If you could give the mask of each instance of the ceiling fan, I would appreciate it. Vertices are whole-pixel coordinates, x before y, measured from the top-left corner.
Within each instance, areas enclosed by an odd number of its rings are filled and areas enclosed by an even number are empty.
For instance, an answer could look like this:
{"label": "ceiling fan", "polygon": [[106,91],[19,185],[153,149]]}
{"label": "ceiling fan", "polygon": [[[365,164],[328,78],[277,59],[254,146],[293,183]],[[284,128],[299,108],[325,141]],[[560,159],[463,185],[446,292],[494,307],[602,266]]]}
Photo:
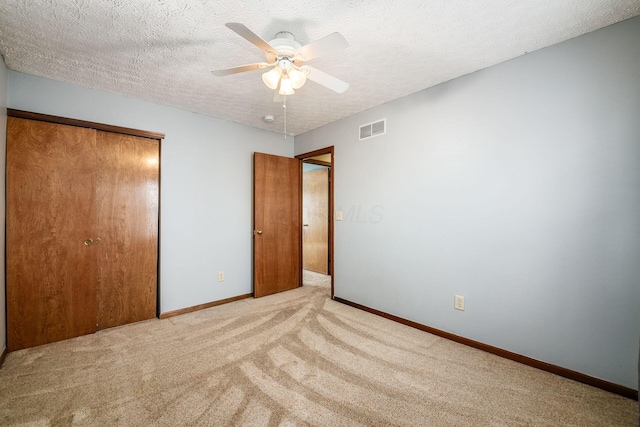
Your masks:
{"label": "ceiling fan", "polygon": [[280,95],[291,95],[306,83],[307,78],[328,88],[338,93],[343,93],[349,87],[348,83],[310,66],[305,64],[306,61],[338,51],[348,47],[348,43],[342,35],[336,32],[303,46],[295,40],[294,36],[290,32],[284,31],[277,33],[274,39],[269,42],[265,41],[241,23],[226,23],[227,27],[259,48],[265,53],[267,62],[260,62],[222,70],[212,71],[212,74],[219,77],[258,69],[272,68],[262,75],[263,82],[271,89],[276,89]]}

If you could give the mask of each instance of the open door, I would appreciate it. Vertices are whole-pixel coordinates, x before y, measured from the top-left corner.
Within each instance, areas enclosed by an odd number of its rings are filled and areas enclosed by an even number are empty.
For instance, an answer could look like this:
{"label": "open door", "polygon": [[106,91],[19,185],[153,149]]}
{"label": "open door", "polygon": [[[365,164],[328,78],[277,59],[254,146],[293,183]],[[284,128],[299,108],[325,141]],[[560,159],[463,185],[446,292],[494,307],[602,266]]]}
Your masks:
{"label": "open door", "polygon": [[254,297],[260,297],[300,287],[301,279],[301,197],[301,165],[298,159],[277,156],[254,152]]}
{"label": "open door", "polygon": [[[329,175],[330,167],[304,164],[302,173],[303,199],[302,205],[303,213],[303,247],[302,251],[303,263],[303,269],[327,275],[329,274]],[[309,170],[305,170],[308,166]]]}

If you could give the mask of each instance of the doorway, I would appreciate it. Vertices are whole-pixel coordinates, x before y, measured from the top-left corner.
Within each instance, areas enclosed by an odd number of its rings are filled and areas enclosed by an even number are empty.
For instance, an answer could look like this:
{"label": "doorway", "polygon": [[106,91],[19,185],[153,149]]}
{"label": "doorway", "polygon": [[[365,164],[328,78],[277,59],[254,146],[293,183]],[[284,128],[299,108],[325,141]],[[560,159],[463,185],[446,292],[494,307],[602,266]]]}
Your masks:
{"label": "doorway", "polygon": [[334,286],[333,219],[333,185],[334,165],[333,158],[334,146],[295,156],[301,163],[302,199],[302,207],[301,212],[302,218],[301,243],[303,284],[307,281],[319,282],[330,281],[332,299],[334,295]]}

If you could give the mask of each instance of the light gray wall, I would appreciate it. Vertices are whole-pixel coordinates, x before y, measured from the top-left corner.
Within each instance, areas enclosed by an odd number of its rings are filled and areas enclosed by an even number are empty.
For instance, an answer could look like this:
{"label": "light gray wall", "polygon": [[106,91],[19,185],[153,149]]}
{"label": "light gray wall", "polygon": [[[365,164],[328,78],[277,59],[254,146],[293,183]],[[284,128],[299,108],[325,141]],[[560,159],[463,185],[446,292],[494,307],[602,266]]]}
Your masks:
{"label": "light gray wall", "polygon": [[[254,151],[291,157],[293,153],[293,137],[285,141],[281,135],[164,106],[45,79],[9,70],[8,106],[12,108],[133,128],[166,133],[161,149],[161,238],[160,257],[161,311],[166,312],[252,292],[252,155]],[[217,271],[225,271],[225,282],[217,282]]]}
{"label": "light gray wall", "polygon": [[[344,212],[345,220],[335,226],[335,295],[401,317],[635,389],[637,385],[638,338],[640,333],[640,48],[640,18],[636,18],[454,80],[296,137],[296,154],[335,145],[335,208]],[[358,125],[387,117],[387,134],[358,142]],[[453,309],[454,293],[465,297],[466,311]]]}
{"label": "light gray wall", "polygon": [[0,355],[6,347],[6,329],[5,278],[5,190],[6,163],[5,161],[6,151],[6,123],[7,91],[8,71],[1,55],[0,56]]}

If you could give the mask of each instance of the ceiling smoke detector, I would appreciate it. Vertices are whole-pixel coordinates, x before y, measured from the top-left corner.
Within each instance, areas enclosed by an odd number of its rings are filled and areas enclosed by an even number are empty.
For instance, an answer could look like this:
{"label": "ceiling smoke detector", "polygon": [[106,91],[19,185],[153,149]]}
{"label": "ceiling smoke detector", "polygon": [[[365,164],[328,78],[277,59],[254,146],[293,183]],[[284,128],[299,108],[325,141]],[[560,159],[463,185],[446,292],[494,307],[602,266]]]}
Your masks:
{"label": "ceiling smoke detector", "polygon": [[272,115],[265,115],[263,118],[263,120],[267,123],[273,123],[275,121],[275,117]]}

